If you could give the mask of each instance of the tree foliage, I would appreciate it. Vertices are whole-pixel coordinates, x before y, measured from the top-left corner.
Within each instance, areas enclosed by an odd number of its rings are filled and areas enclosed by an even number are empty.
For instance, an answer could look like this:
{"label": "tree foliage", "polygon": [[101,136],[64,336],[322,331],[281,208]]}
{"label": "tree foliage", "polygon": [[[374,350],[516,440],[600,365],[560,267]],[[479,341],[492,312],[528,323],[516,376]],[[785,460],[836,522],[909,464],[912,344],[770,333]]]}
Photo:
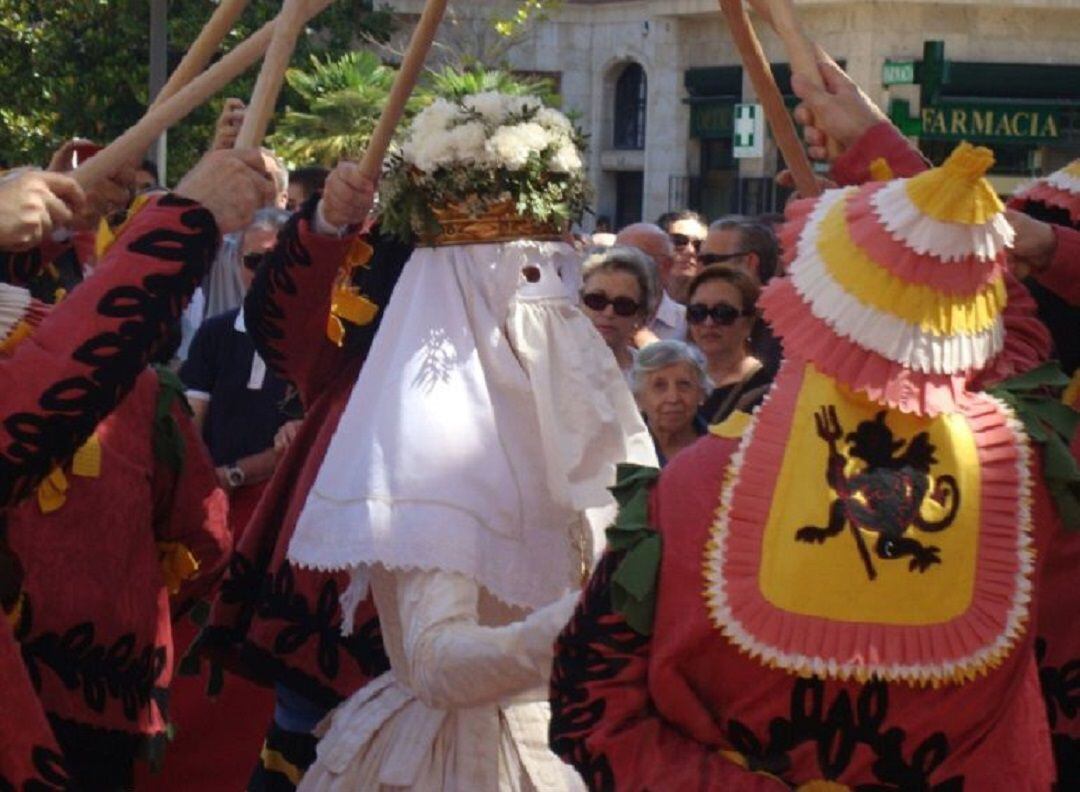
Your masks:
{"label": "tree foliage", "polygon": [[[145,0],[0,0],[0,74],[4,75],[5,96],[0,111],[0,162],[10,165],[47,163],[50,152],[67,139],[79,135],[106,143],[140,119],[148,103],[149,3]],[[338,0],[311,23],[298,43],[295,62],[305,62],[313,53],[333,58],[370,39],[385,40],[392,30],[393,17],[386,9],[373,9],[372,0]],[[169,169],[172,174],[182,174],[202,154],[212,135],[213,125],[225,95],[249,96],[257,70],[253,69],[169,132]],[[169,69],[173,69],[216,7],[214,0],[170,0],[168,7]],[[223,44],[229,49],[278,13],[281,0],[252,0],[242,19]],[[283,95],[280,107],[289,100]]]}

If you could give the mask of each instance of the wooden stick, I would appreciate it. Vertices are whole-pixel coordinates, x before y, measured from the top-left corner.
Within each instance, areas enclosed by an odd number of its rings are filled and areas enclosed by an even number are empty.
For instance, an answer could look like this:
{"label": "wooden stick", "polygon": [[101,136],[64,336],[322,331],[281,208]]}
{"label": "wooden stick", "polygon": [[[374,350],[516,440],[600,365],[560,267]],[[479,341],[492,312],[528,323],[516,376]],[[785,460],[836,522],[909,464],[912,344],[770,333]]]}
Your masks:
{"label": "wooden stick", "polygon": [[299,35],[307,20],[305,5],[305,0],[285,0],[282,10],[279,14],[273,36],[246,110],[241,128],[236,139],[235,148],[249,148],[261,145],[274,110],[277,99]]}
{"label": "wooden stick", "polygon": [[719,0],[720,6],[726,18],[733,37],[758,98],[761,103],[777,144],[794,179],[797,191],[804,197],[813,197],[819,195],[821,191],[805,151],[798,137],[791,117],[784,103],[760,43],[751,26],[742,0]]}
{"label": "wooden stick", "polygon": [[[170,98],[147,112],[142,119],[108,146],[70,174],[86,190],[119,170],[126,164],[136,160],[162,132],[182,119],[254,64],[268,49],[276,22],[272,20]],[[324,9],[333,0],[309,0],[309,18]]]}
{"label": "wooden stick", "polygon": [[446,8],[447,0],[427,0],[417,27],[411,39],[389,97],[360,164],[360,173],[374,181],[380,174],[384,157],[423,67]]}
{"label": "wooden stick", "polygon": [[151,106],[156,106],[172,96],[203,72],[219,48],[221,43],[231,30],[247,6],[249,0],[222,0],[217,8],[155,98]]}
{"label": "wooden stick", "polygon": [[[805,34],[791,0],[749,0],[752,6],[778,34],[787,52],[792,74],[800,74],[819,89],[824,89],[825,85],[818,66],[818,46]],[[826,145],[830,161],[842,153],[836,140],[828,139]]]}

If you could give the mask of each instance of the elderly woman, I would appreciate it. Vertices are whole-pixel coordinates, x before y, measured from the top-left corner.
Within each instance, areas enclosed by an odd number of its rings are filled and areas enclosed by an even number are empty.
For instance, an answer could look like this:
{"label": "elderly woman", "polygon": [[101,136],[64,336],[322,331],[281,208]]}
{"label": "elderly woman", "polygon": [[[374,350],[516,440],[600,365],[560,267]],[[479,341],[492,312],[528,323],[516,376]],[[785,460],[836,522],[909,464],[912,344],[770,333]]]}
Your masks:
{"label": "elderly woman", "polygon": [[636,331],[644,325],[654,308],[658,293],[655,267],[647,255],[633,247],[612,247],[587,259],[582,270],[581,302],[584,312],[612,351],[620,368],[628,379],[634,360],[633,337]]}
{"label": "elderly woman", "polygon": [[708,424],[720,422],[736,410],[747,410],[759,404],[773,377],[760,360],[750,352],[750,339],[757,320],[757,304],[760,288],[754,277],[741,269],[724,265],[714,265],[706,268],[694,278],[689,288],[686,314],[689,340],[701,350],[707,362],[706,371],[715,385],[698,414]]}
{"label": "elderly woman", "polygon": [[632,387],[639,406],[645,417],[656,447],[657,455],[662,466],[675,454],[691,444],[704,432],[705,426],[698,416],[698,411],[713,386],[705,370],[705,360],[699,350],[681,341],[669,340],[655,343],[644,348],[637,354],[632,370]]}

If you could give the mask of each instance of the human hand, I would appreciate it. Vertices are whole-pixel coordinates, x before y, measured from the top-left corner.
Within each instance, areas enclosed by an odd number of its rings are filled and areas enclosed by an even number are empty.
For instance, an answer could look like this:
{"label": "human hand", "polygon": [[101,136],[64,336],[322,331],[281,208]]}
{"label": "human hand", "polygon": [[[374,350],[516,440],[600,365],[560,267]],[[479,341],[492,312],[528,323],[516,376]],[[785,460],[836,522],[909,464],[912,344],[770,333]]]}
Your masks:
{"label": "human hand", "polygon": [[56,228],[67,227],[86,206],[86,195],[78,184],[68,176],[46,171],[27,170],[11,175],[0,181],[0,249],[17,252],[34,248]]}
{"label": "human hand", "polygon": [[1023,213],[1011,209],[1006,211],[1006,216],[1015,231],[1013,246],[1007,252],[1008,264],[1018,278],[1022,279],[1032,273],[1039,273],[1049,267],[1056,251],[1057,238],[1052,225],[1035,219]]}
{"label": "human hand", "polygon": [[367,218],[373,205],[376,186],[374,181],[361,174],[358,163],[343,161],[338,164],[327,178],[321,201],[321,209],[323,217],[331,226],[342,227],[362,224]]}
{"label": "human hand", "polygon": [[795,120],[804,127],[803,134],[811,159],[828,160],[827,141],[831,139],[843,150],[849,149],[868,129],[888,118],[848,75],[831,59],[818,61],[818,67],[825,84],[824,88],[819,88],[798,72],[792,76],[792,89],[802,101],[794,111]]}
{"label": "human hand", "polygon": [[226,99],[216,123],[214,136],[209,151],[233,148],[242,125],[246,108],[245,103],[239,98],[231,97]]}
{"label": "human hand", "polygon": [[300,427],[303,423],[302,419],[288,421],[280,427],[275,436],[274,441],[274,451],[280,457],[289,447],[295,439]]}
{"label": "human hand", "polygon": [[199,202],[212,212],[222,235],[243,229],[250,223],[256,210],[273,204],[276,192],[273,180],[267,172],[261,151],[257,149],[229,149],[209,152],[180,182],[175,191],[177,195]]}

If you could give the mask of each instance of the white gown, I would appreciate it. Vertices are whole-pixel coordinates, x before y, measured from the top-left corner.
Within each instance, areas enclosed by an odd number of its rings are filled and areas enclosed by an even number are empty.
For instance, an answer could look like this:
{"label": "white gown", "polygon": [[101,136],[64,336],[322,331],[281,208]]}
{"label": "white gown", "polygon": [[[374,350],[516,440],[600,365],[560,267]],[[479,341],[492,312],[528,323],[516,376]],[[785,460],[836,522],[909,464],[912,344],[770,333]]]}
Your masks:
{"label": "white gown", "polygon": [[353,581],[341,602],[347,615],[371,585],[392,670],[356,693],[328,717],[314,763],[300,786],[306,790],[578,790],[582,782],[547,747],[547,684],[554,639],[569,619],[583,577],[603,546],[602,529],[613,512],[609,487],[618,462],[656,463],[653,446],[613,356],[567,292],[562,278],[574,279],[580,259],[561,243],[517,242],[417,250],[407,264],[309,496],[290,546],[289,558],[306,567],[350,570]]}

